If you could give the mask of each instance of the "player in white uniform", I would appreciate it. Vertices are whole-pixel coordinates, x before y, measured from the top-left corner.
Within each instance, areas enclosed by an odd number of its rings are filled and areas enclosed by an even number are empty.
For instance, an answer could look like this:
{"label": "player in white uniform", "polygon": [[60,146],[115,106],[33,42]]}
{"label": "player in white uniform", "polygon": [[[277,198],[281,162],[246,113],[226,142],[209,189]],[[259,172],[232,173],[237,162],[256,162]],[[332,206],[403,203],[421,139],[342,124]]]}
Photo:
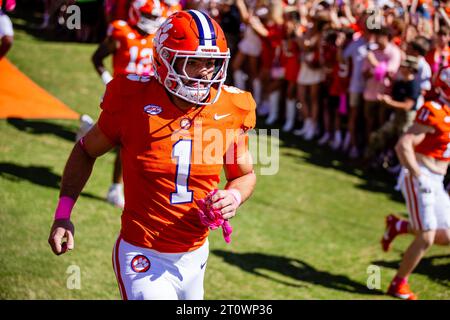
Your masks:
{"label": "player in white uniform", "polygon": [[9,18],[3,10],[10,11],[14,10],[16,4],[14,0],[5,0],[7,1],[0,0],[0,61],[12,47],[14,34],[13,30],[13,26]]}
{"label": "player in white uniform", "polygon": [[400,267],[388,290],[388,294],[403,299],[414,300],[418,298],[410,289],[407,280],[426,252],[433,244],[450,245],[450,198],[444,187],[444,178],[447,172],[450,161],[450,66],[440,70],[435,86],[440,93],[439,98],[434,101],[426,102],[418,112],[414,123],[405,135],[401,137],[396,147],[397,154],[403,167],[399,178],[400,186],[408,208],[410,221],[403,220],[391,215],[386,218],[386,231],[381,241],[384,251],[389,250],[390,244],[398,234],[407,233],[413,233],[415,238],[404,254]]}

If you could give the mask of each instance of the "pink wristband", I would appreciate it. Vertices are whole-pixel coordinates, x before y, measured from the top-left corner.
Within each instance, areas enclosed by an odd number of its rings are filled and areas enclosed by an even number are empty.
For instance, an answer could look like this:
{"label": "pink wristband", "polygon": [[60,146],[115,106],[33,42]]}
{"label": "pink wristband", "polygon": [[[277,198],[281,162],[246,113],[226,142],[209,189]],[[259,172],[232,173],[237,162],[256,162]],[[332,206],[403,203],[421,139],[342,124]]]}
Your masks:
{"label": "pink wristband", "polygon": [[71,198],[67,196],[64,196],[59,199],[58,205],[56,209],[54,219],[70,219],[71,213],[72,210],[75,204],[75,201]]}
{"label": "pink wristband", "polygon": [[228,191],[232,194],[234,198],[237,203],[238,207],[241,203],[242,199],[241,193],[236,189],[227,189],[227,191]]}

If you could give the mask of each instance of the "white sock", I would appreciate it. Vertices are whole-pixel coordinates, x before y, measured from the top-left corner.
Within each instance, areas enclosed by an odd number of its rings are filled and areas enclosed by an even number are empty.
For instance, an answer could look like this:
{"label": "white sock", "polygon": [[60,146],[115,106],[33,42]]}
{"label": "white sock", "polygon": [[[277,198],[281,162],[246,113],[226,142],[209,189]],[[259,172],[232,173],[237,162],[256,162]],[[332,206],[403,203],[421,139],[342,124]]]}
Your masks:
{"label": "white sock", "polygon": [[285,123],[283,127],[283,131],[291,131],[295,123],[296,107],[296,100],[294,99],[288,99],[286,102],[286,111],[285,116],[286,118]]}
{"label": "white sock", "polygon": [[276,121],[278,117],[279,105],[279,101],[280,91],[276,91],[272,92],[269,96],[269,114],[268,118],[266,122],[268,124],[272,124]]}
{"label": "white sock", "polygon": [[262,87],[262,85],[260,79],[257,78],[252,81],[253,97],[256,103],[257,104],[261,103]]}
{"label": "white sock", "polygon": [[245,90],[246,88],[246,81],[247,75],[241,70],[235,70],[233,74],[234,82],[234,86],[242,90]]}

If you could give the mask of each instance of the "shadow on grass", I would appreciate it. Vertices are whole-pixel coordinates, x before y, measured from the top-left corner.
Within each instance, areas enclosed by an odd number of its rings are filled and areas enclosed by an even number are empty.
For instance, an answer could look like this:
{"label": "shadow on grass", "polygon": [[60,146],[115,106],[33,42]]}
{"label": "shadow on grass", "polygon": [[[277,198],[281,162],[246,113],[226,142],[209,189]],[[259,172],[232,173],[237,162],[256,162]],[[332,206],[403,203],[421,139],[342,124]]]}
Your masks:
{"label": "shadow on grass", "polygon": [[[347,156],[340,152],[334,151],[330,148],[325,146],[319,146],[316,141],[304,141],[302,138],[295,136],[291,133],[285,133],[280,130],[280,147],[296,149],[300,150],[304,153],[300,157],[296,152],[291,152],[287,149],[281,150],[283,156],[297,158],[299,162],[305,161],[314,165],[326,168],[332,168],[360,178],[363,182],[354,187],[367,191],[388,194],[393,201],[404,202],[403,198],[400,192],[395,191],[394,188],[396,181],[395,177],[383,169],[375,169],[369,168],[363,165],[362,161],[358,161],[350,160]],[[257,128],[278,129],[278,127],[269,127],[265,125],[262,118],[258,118],[257,124]]]}
{"label": "shadow on grass", "polygon": [[58,137],[62,138],[68,141],[75,143],[75,138],[76,134],[68,129],[64,126],[45,121],[39,120],[27,120],[19,118],[8,118],[7,123],[13,126],[18,130],[33,134],[53,134]]}
{"label": "shadow on grass", "polygon": [[228,263],[236,266],[247,272],[279,283],[285,285],[295,287],[304,287],[303,285],[282,280],[273,277],[262,272],[264,270],[278,273],[282,276],[291,278],[296,281],[300,281],[336,290],[354,293],[373,295],[383,295],[383,292],[376,290],[370,290],[364,285],[354,281],[346,276],[333,274],[326,271],[317,270],[317,269],[305,262],[300,260],[286,257],[259,253],[235,253],[222,250],[212,250],[213,254],[221,258]]}
{"label": "shadow on grass", "polygon": [[[0,177],[6,179],[10,181],[18,182],[22,180],[26,180],[34,184],[41,186],[53,188],[59,190],[60,186],[61,176],[52,172],[52,171],[49,167],[41,166],[29,166],[27,167],[7,162],[0,162]],[[105,199],[97,196],[90,193],[82,192],[81,196],[96,200],[105,201]]]}
{"label": "shadow on grass", "polygon": [[[427,276],[429,279],[449,288],[450,288],[450,254],[446,255],[439,255],[427,257],[424,257],[414,271],[415,274],[421,274]],[[371,262],[376,265],[392,269],[398,269],[402,260],[396,261],[377,261]]]}

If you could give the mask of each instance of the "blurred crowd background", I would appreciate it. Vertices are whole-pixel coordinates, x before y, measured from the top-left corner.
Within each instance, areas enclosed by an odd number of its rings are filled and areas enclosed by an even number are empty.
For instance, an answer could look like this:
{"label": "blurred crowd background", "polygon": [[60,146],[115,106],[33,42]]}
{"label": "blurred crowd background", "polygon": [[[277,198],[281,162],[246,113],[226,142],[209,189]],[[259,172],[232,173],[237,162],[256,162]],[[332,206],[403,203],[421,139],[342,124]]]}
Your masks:
{"label": "blurred crowd background", "polygon": [[[413,122],[416,110],[427,100],[434,97],[433,82],[438,70],[449,63],[450,1],[416,0],[245,0],[159,0],[182,9],[196,9],[206,12],[220,23],[226,35],[232,56],[226,83],[253,92],[261,124],[291,133],[301,139],[341,152],[364,166],[382,168],[394,174],[399,173],[400,167],[393,148],[398,138]],[[62,41],[71,41],[99,43],[105,38],[108,25],[116,19],[127,20],[131,0],[48,0],[34,1],[18,0],[13,16],[28,15],[32,28]],[[66,9],[75,3],[81,10],[81,28],[72,30],[65,26],[70,15]]]}

